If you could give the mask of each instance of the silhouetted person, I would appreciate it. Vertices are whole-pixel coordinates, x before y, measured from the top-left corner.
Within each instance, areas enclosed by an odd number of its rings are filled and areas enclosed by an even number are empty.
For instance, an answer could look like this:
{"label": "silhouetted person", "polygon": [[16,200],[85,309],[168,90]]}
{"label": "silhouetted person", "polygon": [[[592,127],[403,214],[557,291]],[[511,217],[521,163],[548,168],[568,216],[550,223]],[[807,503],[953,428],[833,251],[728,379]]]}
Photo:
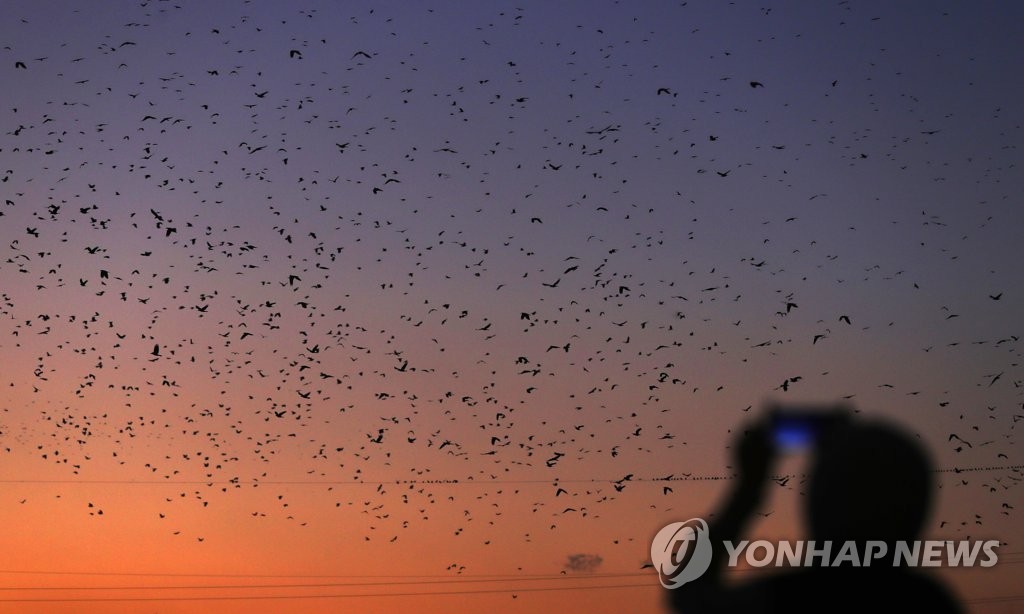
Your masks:
{"label": "silhouetted person", "polygon": [[868,540],[887,542],[887,554],[865,566],[844,565],[837,567],[814,566],[762,572],[772,576],[726,584],[722,580],[728,557],[723,541],[738,543],[771,482],[770,477],[778,449],[772,433],[772,419],[761,420],[739,436],[734,452],[738,475],[723,507],[709,522],[708,533],[712,546],[711,564],[703,576],[667,593],[676,611],[688,614],[723,612],[849,613],[924,612],[933,613],[962,612],[960,605],[942,585],[916,568],[893,564],[895,542],[918,540],[929,511],[933,489],[930,458],[916,441],[891,425],[875,420],[861,420],[837,410],[832,421],[816,434],[805,511],[811,540],[832,540],[831,562],[844,541],[857,541],[859,560]]}

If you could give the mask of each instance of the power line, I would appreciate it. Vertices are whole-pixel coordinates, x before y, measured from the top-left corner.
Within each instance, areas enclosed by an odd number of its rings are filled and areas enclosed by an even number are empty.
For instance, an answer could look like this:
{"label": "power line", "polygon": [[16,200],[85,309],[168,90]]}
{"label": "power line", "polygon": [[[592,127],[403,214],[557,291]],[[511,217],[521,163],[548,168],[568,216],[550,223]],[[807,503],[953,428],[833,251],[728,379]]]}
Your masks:
{"label": "power line", "polygon": [[[514,484],[621,483],[625,481],[636,483],[655,482],[683,482],[718,481],[734,479],[734,475],[682,474],[663,477],[634,477],[627,480],[610,478],[570,479],[553,478],[545,479],[461,479],[397,480],[253,480],[164,480],[70,479],[0,479],[0,484],[56,484],[79,485],[194,485],[217,486],[288,486],[292,485],[355,486],[440,486]],[[1024,464],[1016,465],[934,468],[931,473],[966,473],[1024,469]],[[810,477],[806,472],[771,476],[775,480]]]}
{"label": "power line", "polygon": [[[91,602],[186,601],[318,599],[329,599],[375,597],[426,596],[482,594],[537,592],[602,589],[633,588],[657,588],[653,583],[631,583],[633,584],[589,585],[565,587],[529,587],[448,591],[430,591],[311,595],[292,595],[226,596],[150,597],[133,598],[129,597],[71,598],[37,598],[15,599],[0,598],[0,603],[61,602]],[[1024,595],[1008,595],[964,600],[968,604],[1004,603],[1024,601]],[[258,586],[216,587],[194,586],[196,587],[148,587],[157,588],[199,589],[204,588],[280,588],[272,586]],[[88,590],[84,588],[52,589],[51,590]],[[127,590],[146,587],[123,587]],[[98,591],[113,587],[98,587]],[[292,588],[299,588],[304,585],[293,585]],[[621,574],[625,575],[644,575],[642,574]],[[574,576],[574,580],[583,579]]]}
{"label": "power line", "polygon": [[[75,575],[104,576],[185,577],[294,578],[391,578],[384,582],[344,582],[320,583],[183,585],[135,586],[64,586],[32,587],[0,587],[0,591],[141,591],[164,590],[245,590],[327,588],[425,585],[488,584],[511,582],[587,581],[620,578],[653,576],[653,572],[630,572],[598,573],[582,575],[546,574],[476,574],[468,576],[413,575],[301,575],[241,574],[173,574],[133,572],[79,572],[0,570],[0,574]],[[514,587],[505,589],[408,593],[385,593],[389,596],[423,594],[421,595],[526,591],[541,590],[568,590],[588,588],[609,588],[628,585],[588,585],[569,587]],[[0,598],[0,602],[67,601],[152,601],[160,598],[91,598],[73,599],[41,598],[22,599]],[[187,600],[209,599],[280,598],[330,598],[375,596],[370,594],[352,595],[316,595],[232,597],[223,596],[191,597]],[[1024,595],[972,599],[967,603],[984,603],[1024,599]],[[737,568],[726,571],[764,571],[752,568]],[[1023,554],[1014,551],[1006,556]],[[1006,563],[1019,563],[1024,561],[1006,561]],[[628,586],[647,586],[645,583]],[[167,598],[174,601],[180,598]]]}
{"label": "power line", "polygon": [[[345,594],[287,595],[227,596],[223,595],[209,596],[139,597],[51,598],[0,598],[0,603],[83,603],[106,602],[152,602],[197,601],[255,600],[326,599],[381,597],[434,596],[507,593],[514,595],[518,593],[629,588],[656,588],[656,585],[649,583],[628,583],[626,584],[591,585],[564,587],[539,587],[483,589],[448,591],[421,591]],[[1007,595],[964,600],[965,604],[991,604],[1024,601],[1024,595]]]}
{"label": "power line", "polygon": [[[455,576],[448,574],[407,574],[403,575],[389,574],[248,574],[230,573],[226,574],[208,573],[170,573],[148,572],[111,572],[77,571],[19,570],[0,570],[0,574],[49,575],[117,576],[122,577],[132,576],[155,577],[197,577],[220,578],[302,578],[307,579],[330,578],[397,578],[401,579],[420,578],[502,578],[541,579],[552,577],[568,577],[561,574],[464,574]],[[618,575],[628,572],[609,572],[609,574],[594,573],[586,577],[600,577],[606,575]]]}
{"label": "power line", "polygon": [[331,599],[377,597],[434,596],[481,594],[538,592],[629,588],[654,588],[658,585],[651,583],[635,583],[629,584],[588,585],[565,587],[542,587],[479,589],[451,591],[422,591],[345,594],[293,595],[274,596],[270,595],[248,596],[186,596],[164,597],[106,597],[84,598],[0,598],[0,603],[24,603],[143,602],[197,601],[254,600],[321,599]]}
{"label": "power line", "polygon": [[[235,573],[181,573],[159,572],[109,572],[53,570],[22,570],[0,569],[0,575],[38,575],[116,577],[218,578],[289,579],[388,579],[387,585],[434,583],[429,580],[444,580],[474,582],[536,581],[574,579],[588,580],[598,578],[650,576],[655,572],[616,572],[590,573],[585,576],[560,574],[449,574],[257,574]],[[999,553],[998,566],[1024,563],[1024,558],[1007,559],[1024,555],[1024,551]],[[92,590],[92,587],[27,587],[20,589],[0,587],[0,590]],[[764,571],[770,568],[726,568],[730,572]],[[363,582],[327,584],[333,586],[352,586],[378,584],[370,582]],[[245,585],[245,587],[268,587],[277,585]],[[149,587],[122,587],[125,589],[145,589]],[[195,585],[199,588],[210,588],[214,585]],[[291,586],[319,586],[318,584],[290,585]],[[117,589],[121,587],[95,587]]]}
{"label": "power line", "polygon": [[1003,596],[972,599],[966,600],[965,603],[970,604],[978,604],[1001,603],[1020,601],[1024,601],[1024,595],[1009,595]]}
{"label": "power line", "polygon": [[519,576],[484,578],[455,578],[423,580],[391,580],[384,582],[365,582],[258,584],[181,585],[119,586],[90,586],[52,587],[48,586],[22,587],[0,587],[0,591],[82,591],[159,590],[232,589],[281,589],[363,587],[407,585],[432,585],[519,582],[537,582],[591,580],[598,580],[613,578],[652,576],[648,573],[633,572],[578,575],[554,575],[527,577]]}

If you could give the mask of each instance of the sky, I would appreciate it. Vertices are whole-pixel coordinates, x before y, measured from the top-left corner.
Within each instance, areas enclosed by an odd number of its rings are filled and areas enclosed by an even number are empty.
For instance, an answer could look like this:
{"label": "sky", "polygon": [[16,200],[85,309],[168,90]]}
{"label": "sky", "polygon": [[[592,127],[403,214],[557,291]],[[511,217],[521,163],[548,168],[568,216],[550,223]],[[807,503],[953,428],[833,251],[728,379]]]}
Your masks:
{"label": "sky", "polygon": [[[440,2],[7,2],[0,30],[0,345],[5,359],[0,374],[0,612],[362,611],[665,612],[664,592],[650,567],[650,539],[667,523],[711,514],[730,480],[730,437],[770,402],[852,404],[860,413],[898,423],[926,443],[933,456],[938,493],[928,537],[1001,540],[1001,563],[992,569],[938,571],[973,612],[1010,612],[1024,600],[1016,579],[1023,556],[1020,431],[1024,408],[1021,331],[1022,111],[1020,5],[1001,2]],[[767,538],[798,538],[806,455],[786,456],[754,534]]]}

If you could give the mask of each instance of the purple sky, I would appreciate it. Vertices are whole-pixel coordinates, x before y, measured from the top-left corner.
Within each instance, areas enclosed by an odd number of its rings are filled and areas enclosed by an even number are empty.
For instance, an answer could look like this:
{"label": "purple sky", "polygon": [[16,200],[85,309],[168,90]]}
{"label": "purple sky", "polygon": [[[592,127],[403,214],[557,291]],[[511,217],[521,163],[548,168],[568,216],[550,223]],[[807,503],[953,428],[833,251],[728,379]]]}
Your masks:
{"label": "purple sky", "polygon": [[[456,551],[467,573],[559,573],[573,555],[599,558],[601,572],[638,572],[648,540],[664,523],[711,511],[715,492],[642,481],[672,474],[726,475],[728,435],[768,399],[849,402],[907,425],[931,446],[938,467],[997,467],[943,480],[933,530],[943,538],[1001,538],[1007,552],[1022,552],[1020,462],[1016,425],[1023,414],[1020,313],[1024,313],[1018,245],[1024,218],[1019,150],[1024,92],[1018,4],[998,2],[617,3],[171,2],[9,2],[1,26],[0,343],[7,359],[0,375],[0,477],[29,483],[4,485],[0,521],[29,528],[42,516],[103,538],[108,530],[78,499],[101,498],[85,480],[313,481],[478,480],[491,486],[430,485],[406,505],[396,493],[298,488],[288,509],[269,501],[266,523],[249,535],[359,545],[362,566],[397,543],[429,553],[401,568],[403,574],[445,574]],[[175,525],[131,525],[123,539],[189,540],[187,553],[242,547],[201,524],[209,516],[225,527],[248,521],[249,506],[173,504],[155,484],[102,493],[113,509],[136,506]],[[75,559],[53,560],[13,540],[11,569],[75,570]],[[1013,592],[1013,585],[971,580],[957,586],[968,600]],[[208,555],[206,570],[245,573],[227,558]],[[797,523],[778,512],[764,530],[785,533]],[[451,536],[429,544],[402,523]],[[325,562],[302,573],[350,573]],[[572,484],[569,504],[555,494],[557,481]],[[611,483],[631,473],[638,481],[619,492]],[[503,595],[500,608],[534,607]],[[494,510],[515,483],[523,492]],[[181,568],[174,557],[146,569]],[[446,511],[423,515],[410,508],[433,505]],[[368,523],[380,534],[364,546]],[[462,533],[459,516],[478,520]],[[496,559],[484,543],[506,548]]]}

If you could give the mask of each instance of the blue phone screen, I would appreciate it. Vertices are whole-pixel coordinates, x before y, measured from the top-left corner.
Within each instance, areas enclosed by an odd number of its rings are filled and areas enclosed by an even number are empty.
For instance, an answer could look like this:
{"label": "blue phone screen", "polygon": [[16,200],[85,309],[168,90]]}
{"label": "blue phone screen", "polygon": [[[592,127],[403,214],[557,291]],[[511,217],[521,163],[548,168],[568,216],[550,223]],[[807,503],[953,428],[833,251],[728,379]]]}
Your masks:
{"label": "blue phone screen", "polygon": [[808,447],[813,443],[815,430],[809,420],[803,419],[782,419],[777,422],[774,427],[774,437],[776,445],[784,449],[796,449]]}

